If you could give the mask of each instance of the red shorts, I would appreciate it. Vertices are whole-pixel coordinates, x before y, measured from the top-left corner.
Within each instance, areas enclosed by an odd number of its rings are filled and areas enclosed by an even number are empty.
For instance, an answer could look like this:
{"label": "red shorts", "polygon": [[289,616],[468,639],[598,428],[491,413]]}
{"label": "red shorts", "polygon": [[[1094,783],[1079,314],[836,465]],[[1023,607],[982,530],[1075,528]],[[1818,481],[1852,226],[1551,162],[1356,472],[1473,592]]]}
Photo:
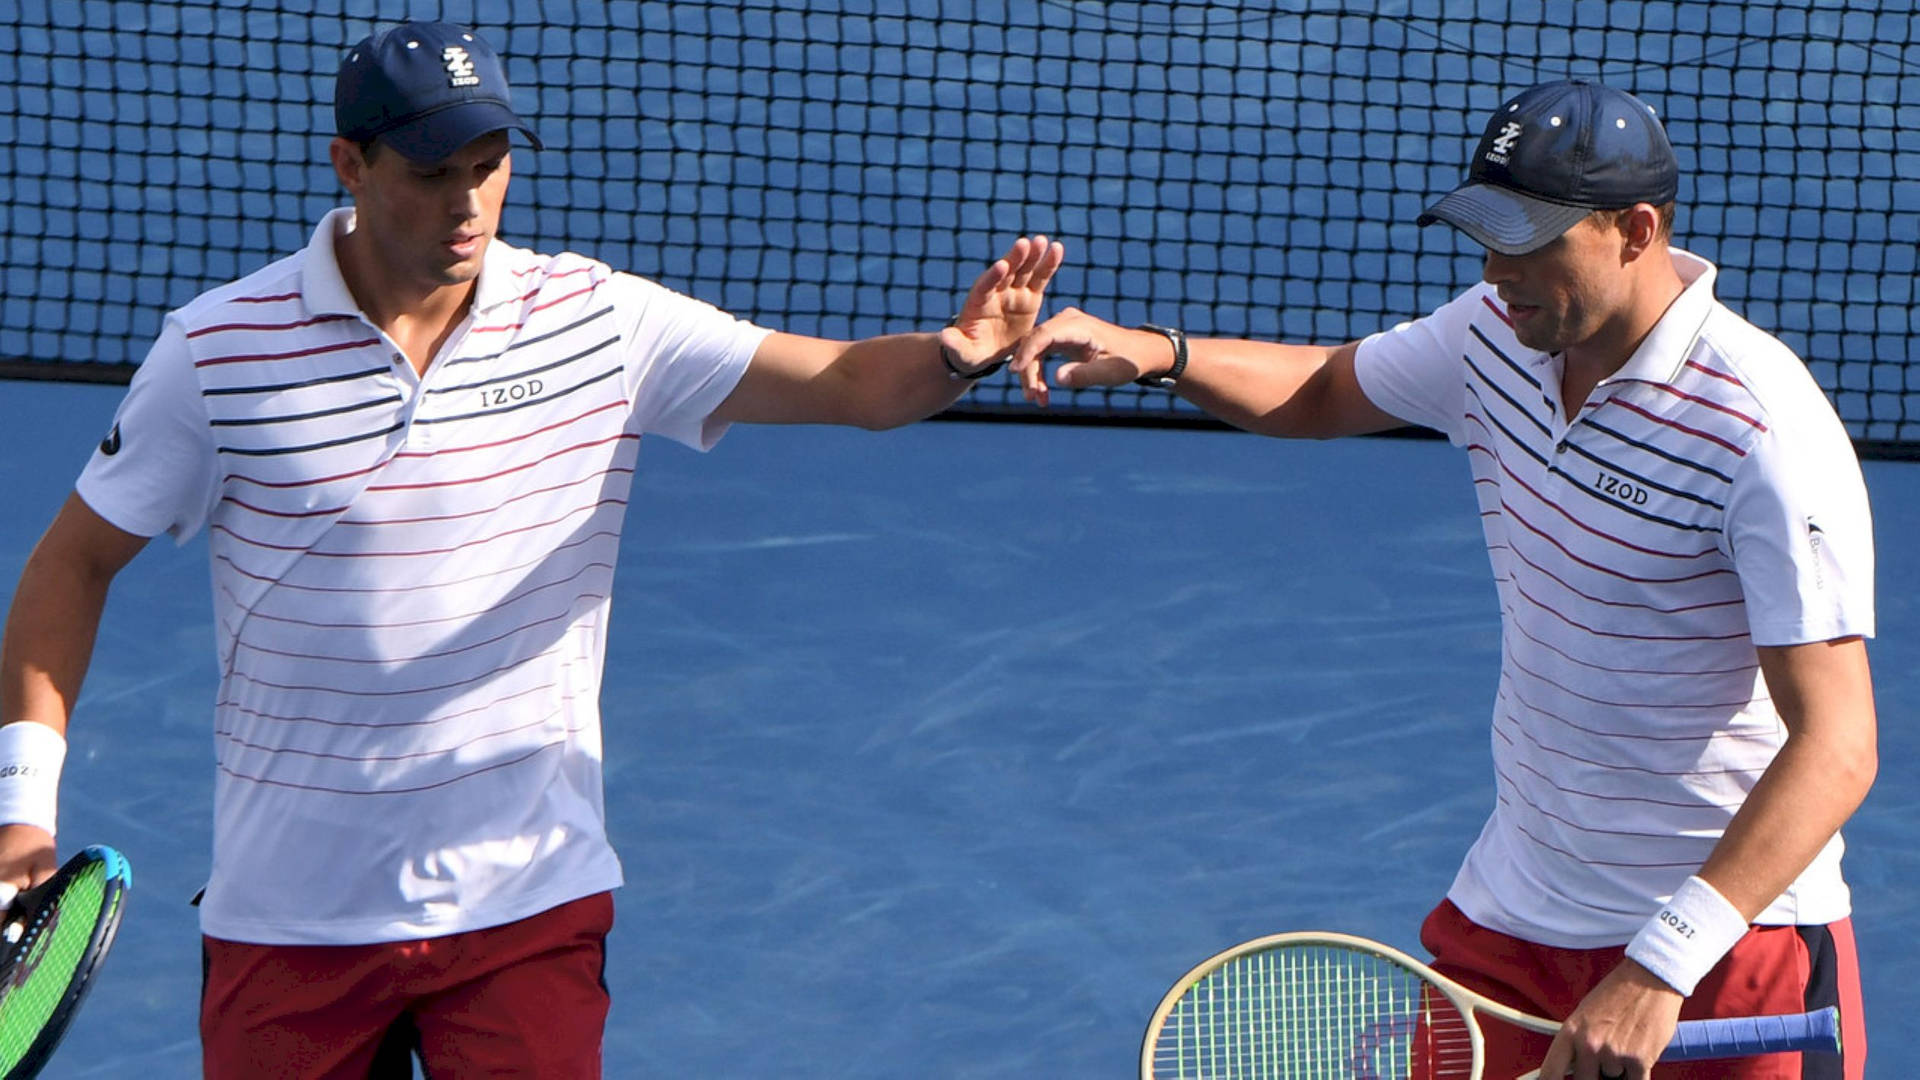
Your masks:
{"label": "red shorts", "polygon": [[[1700,983],[1682,1006],[1681,1019],[1795,1013],[1837,1005],[1841,1014],[1844,1055],[1782,1054],[1662,1065],[1652,1074],[1658,1080],[1860,1080],[1864,1075],[1866,1043],[1857,960],[1850,919],[1826,925],[1753,927]],[[1530,943],[1471,923],[1450,901],[1444,901],[1425,919],[1420,941],[1435,957],[1434,970],[1487,997],[1541,1016],[1563,1018],[1623,958],[1624,948],[1564,949]],[[1538,1067],[1550,1046],[1551,1038],[1494,1021],[1485,1023],[1487,1062],[1483,1076],[1516,1076]]]}
{"label": "red shorts", "polygon": [[417,1052],[430,1075],[598,1078],[609,998],[604,981],[605,939],[612,922],[612,897],[602,892],[506,925],[429,939],[359,946],[258,945],[203,938],[205,971],[201,1017],[204,1075],[209,1080],[275,1080],[365,1079],[391,1068],[408,1077],[407,1050]]}

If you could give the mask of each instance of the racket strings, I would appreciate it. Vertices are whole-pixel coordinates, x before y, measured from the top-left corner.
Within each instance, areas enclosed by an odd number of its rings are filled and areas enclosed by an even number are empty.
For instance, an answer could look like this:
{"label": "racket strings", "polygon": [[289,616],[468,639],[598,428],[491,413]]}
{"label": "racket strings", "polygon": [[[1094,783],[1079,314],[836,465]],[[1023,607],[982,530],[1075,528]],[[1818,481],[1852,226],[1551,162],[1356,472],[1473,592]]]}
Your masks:
{"label": "racket strings", "polygon": [[1236,957],[1194,983],[1172,1009],[1156,1038],[1152,1055],[1154,1080],[1470,1080],[1475,1065],[1471,1020],[1416,973],[1383,957],[1342,948],[1309,945],[1263,950]]}
{"label": "racket strings", "polygon": [[26,935],[17,947],[18,955],[6,978],[0,981],[0,1074],[12,1068],[27,1054],[62,1003],[85,961],[98,919],[107,901],[107,869],[98,863],[77,875],[58,899],[56,908],[27,928]]}

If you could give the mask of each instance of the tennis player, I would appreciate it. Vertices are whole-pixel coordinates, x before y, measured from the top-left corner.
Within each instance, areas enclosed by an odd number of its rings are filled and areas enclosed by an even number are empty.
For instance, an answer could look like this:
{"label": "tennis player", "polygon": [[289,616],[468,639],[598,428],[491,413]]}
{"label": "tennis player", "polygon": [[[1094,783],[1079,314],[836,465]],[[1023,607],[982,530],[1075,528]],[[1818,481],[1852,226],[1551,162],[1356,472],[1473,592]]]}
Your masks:
{"label": "tennis player", "polygon": [[1465,183],[1436,201],[1418,221],[1451,223],[1485,248],[1483,280],[1428,316],[1331,348],[1186,338],[1177,328],[1123,328],[1071,309],[1037,327],[1012,359],[1031,400],[1046,400],[1045,356],[1065,356],[1052,381],[1071,388],[1149,381],[1255,433],[1320,439],[1416,424],[1441,431],[1468,456],[1504,619],[1501,676],[1492,722],[1497,802],[1447,894],[1422,929],[1439,971],[1501,1002],[1567,1022],[1560,1037],[1494,1032],[1486,1076],[1644,1076],[1681,1018],[1785,1013],[1838,1004],[1844,1021],[1845,1061],[1788,1055],[1661,1067],[1661,1077],[1862,1077],[1866,1047],[1839,828],[1864,798],[1876,771],[1875,716],[1864,638],[1873,632],[1873,557],[1867,496],[1846,431],[1797,356],[1714,299],[1715,266],[1671,244],[1679,171],[1662,124],[1632,95],[1588,82],[1551,82],[1502,103],[1485,128]]}
{"label": "tennis player", "polygon": [[1022,238],[976,280],[950,328],[846,343],[772,332],[578,254],[545,255],[511,246],[498,234],[512,167],[511,132],[540,144],[513,108],[499,57],[471,30],[417,22],[374,35],[350,50],[338,73],[332,164],[353,205],[324,216],[306,248],[171,313],[102,443],[26,566],[8,619],[0,685],[0,880],[20,888],[54,870],[55,800],[66,730],[111,579],[151,537],[209,531],[220,676],[213,861],[201,908],[206,965],[201,1027],[206,1076],[239,1080],[409,1075],[408,1042],[433,1076],[597,1077],[608,996],[601,974],[620,866],[604,832],[598,703],[614,565],[641,437],[656,433],[705,450],[734,422],[902,425],[944,408],[1003,359],[1032,324],[1064,249],[1041,238]]}

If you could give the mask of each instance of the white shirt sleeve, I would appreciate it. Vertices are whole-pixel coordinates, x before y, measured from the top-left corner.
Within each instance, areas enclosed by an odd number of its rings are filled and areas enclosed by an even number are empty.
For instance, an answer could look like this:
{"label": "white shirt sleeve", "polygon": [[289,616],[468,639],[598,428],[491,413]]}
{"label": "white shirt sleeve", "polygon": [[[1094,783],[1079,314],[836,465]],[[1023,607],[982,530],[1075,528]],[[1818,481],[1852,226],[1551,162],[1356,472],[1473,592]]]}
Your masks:
{"label": "white shirt sleeve", "polygon": [[1356,377],[1363,392],[1375,406],[1404,421],[1441,432],[1457,447],[1465,442],[1466,383],[1464,360],[1464,341],[1471,314],[1481,305],[1480,288],[1468,291],[1427,316],[1369,336],[1359,344],[1355,362]]}
{"label": "white shirt sleeve", "polygon": [[208,416],[181,325],[169,316],[116,411],[112,428],[83,470],[76,484],[76,493],[95,512],[119,529],[148,538],[167,533],[182,545],[205,525],[220,496],[219,464]]}
{"label": "white shirt sleeve", "polygon": [[611,283],[618,309],[627,323],[626,387],[634,406],[635,423],[640,431],[664,435],[698,450],[710,449],[723,434],[727,425],[709,422],[712,414],[740,382],[755,351],[771,331],[735,317],[709,304],[634,275],[616,272]]}
{"label": "white shirt sleeve", "polygon": [[1861,471],[1845,431],[1809,377],[1807,389],[1826,416],[1811,408],[1802,416],[1769,415],[1769,425],[1735,473],[1726,508],[1723,538],[1740,579],[1753,642],[1762,646],[1792,645],[1874,633],[1874,551],[1869,503]]}

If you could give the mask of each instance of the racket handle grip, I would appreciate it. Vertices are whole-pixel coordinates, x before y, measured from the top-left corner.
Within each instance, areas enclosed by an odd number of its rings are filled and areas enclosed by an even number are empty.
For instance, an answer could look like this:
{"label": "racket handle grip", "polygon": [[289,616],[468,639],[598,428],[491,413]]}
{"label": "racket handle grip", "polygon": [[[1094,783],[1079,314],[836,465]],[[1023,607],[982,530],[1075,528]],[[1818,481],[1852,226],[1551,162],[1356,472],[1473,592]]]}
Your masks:
{"label": "racket handle grip", "polygon": [[1839,1053],[1841,1045],[1838,1010],[1834,1006],[1812,1012],[1797,1014],[1688,1021],[1681,1022],[1672,1041],[1659,1060],[1672,1061],[1733,1057],[1765,1053],[1803,1051]]}

